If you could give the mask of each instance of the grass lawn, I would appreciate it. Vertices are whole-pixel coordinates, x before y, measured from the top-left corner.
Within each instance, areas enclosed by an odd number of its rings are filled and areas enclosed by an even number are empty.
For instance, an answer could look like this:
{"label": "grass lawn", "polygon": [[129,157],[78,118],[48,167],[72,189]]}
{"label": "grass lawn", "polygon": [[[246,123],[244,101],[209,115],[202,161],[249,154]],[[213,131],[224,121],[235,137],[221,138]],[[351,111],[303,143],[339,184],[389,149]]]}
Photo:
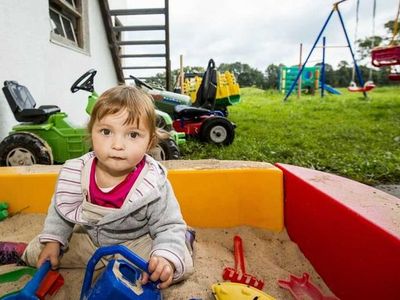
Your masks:
{"label": "grass lawn", "polygon": [[189,141],[181,147],[182,159],[203,159],[212,158],[224,160],[244,160],[263,161],[273,163],[279,162],[312,168],[337,174],[368,184],[387,183],[400,183],[400,87],[381,87],[369,92],[369,99],[364,99],[360,93],[350,93],[345,90],[341,90],[343,94],[339,96],[329,95],[322,99],[318,96],[302,96],[299,100],[295,94],[283,103],[283,95],[273,90],[265,91],[253,88],[241,88],[241,103],[229,108],[229,119],[236,123],[236,136],[233,144],[227,147],[202,144],[194,140]]}

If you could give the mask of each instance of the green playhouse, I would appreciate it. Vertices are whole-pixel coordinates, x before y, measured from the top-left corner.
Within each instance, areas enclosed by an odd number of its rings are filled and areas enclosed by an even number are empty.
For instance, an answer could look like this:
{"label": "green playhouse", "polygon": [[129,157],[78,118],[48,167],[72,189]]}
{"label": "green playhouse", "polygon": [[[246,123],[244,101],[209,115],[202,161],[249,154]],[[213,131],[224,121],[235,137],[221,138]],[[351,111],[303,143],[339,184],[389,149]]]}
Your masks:
{"label": "green playhouse", "polygon": [[[314,94],[315,90],[319,88],[319,83],[321,67],[317,66],[312,67],[305,67],[302,73],[301,78],[301,89],[307,93]],[[293,66],[289,67],[280,67],[279,84],[279,90],[286,95],[297,76],[299,71],[299,66]],[[296,87],[297,89],[297,82]]]}

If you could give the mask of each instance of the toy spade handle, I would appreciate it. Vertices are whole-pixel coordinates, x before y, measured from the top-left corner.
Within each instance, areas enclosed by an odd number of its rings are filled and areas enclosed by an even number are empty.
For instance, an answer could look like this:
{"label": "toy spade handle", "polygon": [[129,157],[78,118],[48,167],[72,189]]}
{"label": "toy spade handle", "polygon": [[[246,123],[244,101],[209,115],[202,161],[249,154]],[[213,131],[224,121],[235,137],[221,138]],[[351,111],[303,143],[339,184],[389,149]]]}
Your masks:
{"label": "toy spade handle", "polygon": [[242,241],[241,237],[237,235],[235,235],[234,238],[234,252],[235,268],[238,272],[239,271],[239,267],[242,274],[245,274],[246,273],[245,266],[243,250]]}
{"label": "toy spade handle", "polygon": [[45,261],[41,266],[36,272],[32,278],[24,287],[20,292],[4,297],[6,298],[0,298],[6,300],[11,300],[34,299],[38,299],[35,294],[39,287],[41,283],[50,269],[51,265],[50,261]]}
{"label": "toy spade handle", "polygon": [[148,272],[148,263],[136,254],[123,245],[115,245],[111,246],[107,246],[103,247],[97,249],[89,261],[87,266],[83,283],[81,293],[80,300],[84,299],[91,286],[94,270],[96,265],[102,257],[109,255],[119,254],[128,260],[144,272]]}

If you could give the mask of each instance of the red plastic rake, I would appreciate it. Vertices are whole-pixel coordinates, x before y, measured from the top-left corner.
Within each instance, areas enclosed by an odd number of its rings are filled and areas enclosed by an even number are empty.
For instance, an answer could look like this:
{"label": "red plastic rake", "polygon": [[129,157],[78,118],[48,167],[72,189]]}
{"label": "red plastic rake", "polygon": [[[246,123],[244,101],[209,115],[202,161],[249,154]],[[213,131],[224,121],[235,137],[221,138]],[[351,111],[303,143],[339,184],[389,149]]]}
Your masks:
{"label": "red plastic rake", "polygon": [[245,284],[261,290],[264,285],[264,281],[260,279],[259,281],[256,277],[246,273],[242,242],[241,236],[235,235],[234,238],[234,252],[235,268],[225,267],[223,271],[223,279],[233,282]]}

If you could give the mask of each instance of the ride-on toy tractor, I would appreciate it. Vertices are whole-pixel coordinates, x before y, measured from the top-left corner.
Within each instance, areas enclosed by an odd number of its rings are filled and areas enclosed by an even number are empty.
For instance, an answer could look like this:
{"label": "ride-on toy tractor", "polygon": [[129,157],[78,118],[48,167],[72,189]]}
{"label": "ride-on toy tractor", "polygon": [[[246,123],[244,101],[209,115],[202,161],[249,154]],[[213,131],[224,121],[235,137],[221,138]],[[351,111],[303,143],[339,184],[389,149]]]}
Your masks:
{"label": "ride-on toy tractor", "polygon": [[240,88],[236,80],[234,73],[230,71],[226,71],[222,73],[217,71],[215,67],[215,63],[213,59],[210,59],[207,67],[206,73],[202,74],[197,72],[193,73],[184,73],[183,76],[184,80],[179,82],[179,86],[176,87],[177,90],[190,97],[192,103],[195,107],[198,101],[203,96],[198,94],[198,93],[204,78],[206,78],[207,73],[215,73],[216,80],[213,79],[213,83],[216,84],[216,93],[211,95],[216,99],[211,100],[214,102],[214,106],[213,110],[221,111],[226,118],[228,115],[228,106],[236,105],[240,103]]}
{"label": "ride-on toy tractor", "polygon": [[170,114],[173,119],[173,128],[178,132],[182,132],[189,136],[198,138],[202,141],[219,145],[229,145],[233,142],[235,134],[235,125],[226,118],[222,112],[213,110],[215,106],[216,84],[216,70],[209,62],[209,66],[203,77],[202,83],[197,92],[197,98],[192,106],[188,105],[191,101],[189,96],[174,93],[155,89],[146,83],[133,76],[129,76],[135,81],[135,85],[147,91],[154,98],[156,107]]}
{"label": "ride-on toy tractor", "polygon": [[[69,122],[67,114],[61,111],[59,107],[54,105],[44,105],[36,108],[36,102],[26,87],[14,81],[5,81],[3,91],[16,120],[21,123],[13,127],[10,133],[0,144],[0,166],[18,166],[23,165],[63,163],[67,160],[78,157],[90,151],[90,145],[88,141],[88,135],[85,127],[76,127]],[[182,141],[182,136],[175,135],[176,141],[171,138],[167,140],[162,140],[150,154],[158,160],[176,159],[180,156],[177,142]],[[91,92],[89,96],[86,111],[90,113],[98,97],[93,86],[93,81],[96,71],[94,70],[89,70],[76,81],[71,87],[71,91],[85,90]],[[163,120],[164,123],[168,124],[168,119]]]}

